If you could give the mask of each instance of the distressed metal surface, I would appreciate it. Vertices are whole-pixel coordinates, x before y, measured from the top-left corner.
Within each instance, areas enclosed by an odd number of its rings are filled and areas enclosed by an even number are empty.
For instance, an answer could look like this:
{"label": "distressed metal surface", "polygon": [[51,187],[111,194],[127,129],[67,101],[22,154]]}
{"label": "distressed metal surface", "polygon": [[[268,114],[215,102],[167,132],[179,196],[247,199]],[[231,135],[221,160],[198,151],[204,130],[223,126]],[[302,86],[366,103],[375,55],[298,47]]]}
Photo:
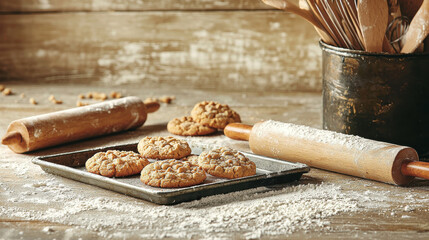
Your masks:
{"label": "distressed metal surface", "polygon": [[415,54],[376,54],[337,48],[321,43],[323,62],[323,128],[334,131],[361,136],[367,138],[409,146],[415,148],[421,156],[429,155],[429,100],[428,96],[429,90],[429,53]]}
{"label": "distressed metal surface", "polygon": [[[32,160],[33,163],[40,165],[43,170],[47,172],[121,193],[153,202],[159,204],[169,205],[198,199],[202,197],[247,189],[299,180],[302,174],[309,171],[309,166],[299,163],[293,163],[248,153],[243,152],[247,157],[254,161],[257,167],[257,174],[253,176],[236,179],[227,179],[219,178],[209,175],[203,184],[189,187],[177,188],[159,188],[147,186],[140,182],[139,175],[122,178],[110,178],[90,173],[86,171],[84,165],[87,159],[97,152],[113,149],[129,151],[137,151],[137,144],[135,143],[74,152],[47,156],[37,157]],[[199,154],[209,146],[198,146],[192,146],[193,154]]]}

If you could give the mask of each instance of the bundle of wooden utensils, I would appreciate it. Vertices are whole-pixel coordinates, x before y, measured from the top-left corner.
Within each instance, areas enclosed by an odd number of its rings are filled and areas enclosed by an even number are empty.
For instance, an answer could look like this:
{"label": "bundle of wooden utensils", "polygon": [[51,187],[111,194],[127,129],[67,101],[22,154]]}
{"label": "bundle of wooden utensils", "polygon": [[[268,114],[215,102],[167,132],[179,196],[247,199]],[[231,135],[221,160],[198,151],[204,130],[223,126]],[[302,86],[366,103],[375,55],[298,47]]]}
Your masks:
{"label": "bundle of wooden utensils", "polygon": [[420,52],[424,51],[424,42],[426,42],[426,51],[429,47],[429,40],[427,38],[429,31],[429,0],[299,0],[299,6],[293,3],[293,0],[261,0],[266,4],[279,9],[296,14],[302,17],[312,24],[321,38],[323,42],[334,46],[351,49],[372,52],[403,53],[407,53]]}

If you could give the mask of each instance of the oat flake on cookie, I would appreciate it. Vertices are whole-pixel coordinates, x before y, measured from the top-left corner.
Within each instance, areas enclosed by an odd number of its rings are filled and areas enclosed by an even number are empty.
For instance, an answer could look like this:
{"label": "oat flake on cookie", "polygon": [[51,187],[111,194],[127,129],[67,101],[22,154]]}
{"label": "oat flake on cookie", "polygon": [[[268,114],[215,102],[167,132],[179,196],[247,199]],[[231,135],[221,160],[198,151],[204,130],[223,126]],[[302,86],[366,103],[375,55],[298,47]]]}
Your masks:
{"label": "oat flake on cookie", "polygon": [[233,110],[227,105],[211,101],[204,101],[196,104],[191,112],[193,119],[197,122],[203,125],[219,129],[223,129],[230,123],[241,122],[239,114]]}
{"label": "oat flake on cookie", "polygon": [[146,137],[140,140],[137,147],[140,154],[144,157],[152,159],[179,159],[187,156],[191,154],[191,149],[186,141],[182,140],[169,136],[167,137]]}

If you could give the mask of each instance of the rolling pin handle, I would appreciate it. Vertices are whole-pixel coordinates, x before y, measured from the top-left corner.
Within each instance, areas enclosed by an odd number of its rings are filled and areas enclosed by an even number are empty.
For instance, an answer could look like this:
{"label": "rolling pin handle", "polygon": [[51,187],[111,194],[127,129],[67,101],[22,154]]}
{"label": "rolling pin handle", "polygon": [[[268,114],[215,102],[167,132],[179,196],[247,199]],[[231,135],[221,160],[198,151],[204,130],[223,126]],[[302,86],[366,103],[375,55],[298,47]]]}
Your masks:
{"label": "rolling pin handle", "polygon": [[22,141],[22,136],[19,132],[15,131],[13,131],[4,136],[1,143],[4,145],[18,144],[19,143]]}
{"label": "rolling pin handle", "polygon": [[239,140],[243,140],[248,141],[250,136],[251,131],[253,127],[253,126],[240,123],[231,123],[227,125],[224,130],[224,134],[228,137],[232,139]]}
{"label": "rolling pin handle", "polygon": [[147,113],[151,113],[155,112],[160,108],[160,104],[157,102],[147,102],[149,103],[145,103]]}
{"label": "rolling pin handle", "polygon": [[418,177],[429,180],[429,164],[428,162],[416,161],[405,161],[401,166],[401,171],[403,175]]}

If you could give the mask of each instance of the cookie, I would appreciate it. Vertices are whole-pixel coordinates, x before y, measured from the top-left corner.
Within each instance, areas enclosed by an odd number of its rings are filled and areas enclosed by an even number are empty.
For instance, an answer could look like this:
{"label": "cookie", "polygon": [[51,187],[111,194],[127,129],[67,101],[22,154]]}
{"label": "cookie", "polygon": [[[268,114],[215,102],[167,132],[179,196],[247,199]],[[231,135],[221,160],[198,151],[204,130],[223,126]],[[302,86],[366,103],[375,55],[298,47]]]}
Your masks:
{"label": "cookie", "polygon": [[179,160],[183,161],[187,161],[194,165],[198,166],[198,160],[199,156],[197,155],[190,155],[186,157],[185,157]]}
{"label": "cookie", "polygon": [[140,173],[145,166],[149,164],[149,161],[141,156],[140,154],[130,151],[109,150],[106,152],[99,152],[94,155],[86,161],[85,165],[87,171],[93,173],[104,176],[109,177],[121,177],[128,176]]}
{"label": "cookie", "polygon": [[170,137],[146,137],[140,140],[137,147],[139,152],[142,156],[146,158],[157,159],[180,159],[187,156],[191,154],[191,150],[187,142],[182,140],[177,139],[169,136]]}
{"label": "cookie", "polygon": [[193,116],[194,121],[206,126],[219,129],[224,129],[227,124],[235,122],[241,122],[240,115],[233,110],[227,105],[211,101],[204,101],[195,105],[191,112],[192,118]]}
{"label": "cookie", "polygon": [[196,136],[207,135],[217,131],[217,129],[202,125],[201,124],[194,121],[192,117],[188,116],[184,116],[186,117],[172,119],[167,125],[167,129],[170,133],[183,136]]}
{"label": "cookie", "polygon": [[204,152],[199,156],[198,160],[198,164],[208,173],[214,176],[219,177],[232,179],[247,176],[251,176],[256,174],[256,167],[255,163],[250,160],[242,154],[237,151],[230,148],[222,147],[223,148],[216,149],[209,151]]}
{"label": "cookie", "polygon": [[141,173],[141,181],[147,185],[155,187],[169,188],[182,187],[186,187],[191,186],[202,183],[206,179],[206,175],[204,171],[201,167],[193,165],[189,162],[172,159],[168,160],[159,161],[152,163],[145,167]]}

